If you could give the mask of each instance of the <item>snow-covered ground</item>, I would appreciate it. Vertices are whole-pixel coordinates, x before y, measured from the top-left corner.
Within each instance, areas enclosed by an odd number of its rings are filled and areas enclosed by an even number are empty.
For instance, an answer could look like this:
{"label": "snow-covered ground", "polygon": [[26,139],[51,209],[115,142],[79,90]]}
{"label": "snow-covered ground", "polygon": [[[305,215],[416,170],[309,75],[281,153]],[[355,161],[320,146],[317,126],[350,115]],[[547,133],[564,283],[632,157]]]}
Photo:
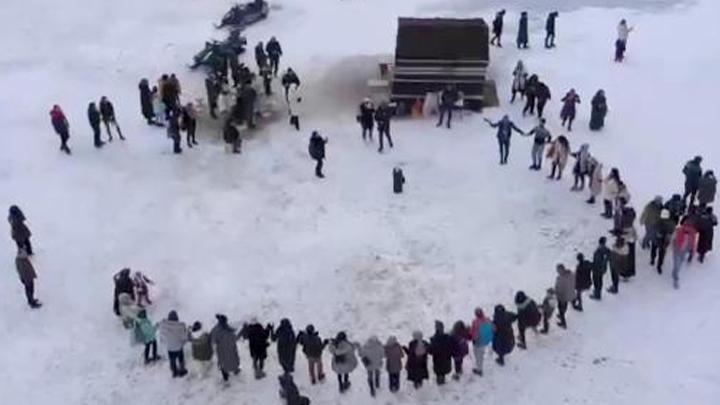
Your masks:
{"label": "snow-covered ground", "polygon": [[[474,306],[510,305],[515,290],[523,289],[538,300],[554,279],[554,263],[573,264],[576,251],[589,252],[608,226],[580,195],[570,193],[568,180],[556,184],[528,170],[530,139],[515,137],[509,166],[498,167],[494,134],[480,119],[509,113],[523,129],[535,123],[505,102],[512,67],[519,57],[548,83],[555,97],[547,110],[551,129],[558,132],[559,97],[573,86],[583,99],[571,145],[587,142],[606,167],[618,166],[629,185],[637,210],[656,194],[675,193],[682,185],[681,167],[688,158],[702,153],[705,167],[718,169],[718,142],[713,129],[719,109],[720,28],[715,24],[720,7],[714,0],[609,2],[630,8],[596,8],[605,2],[565,2],[544,6],[522,0],[507,2],[505,49],[492,49],[492,76],[497,80],[503,106],[457,120],[454,130],[436,129],[431,121],[396,121],[393,126],[396,149],[382,155],[361,141],[353,113],[375,56],[393,53],[397,15],[492,16],[497,3],[429,0],[278,0],[270,18],[246,31],[251,46],[276,34],[286,52],[282,65],[293,65],[302,77],[309,106],[300,135],[279,121],[246,141],[242,156],[225,155],[215,128],[201,123],[198,148],[173,157],[165,132],[146,127],[139,114],[138,79],[176,71],[187,97],[203,97],[202,76],[184,68],[207,38],[225,35],[212,28],[231,1],[176,0],[172,1],[5,0],[0,4],[2,48],[0,56],[0,122],[4,131],[0,159],[0,207],[19,204],[27,214],[37,248],[38,296],[46,305],[36,312],[26,308],[13,266],[14,244],[1,243],[0,348],[0,392],[4,403],[136,404],[268,404],[277,402],[275,378],[256,381],[246,372],[222,390],[217,374],[205,381],[171,380],[165,363],[147,369],[111,310],[112,274],[124,266],[147,272],[158,284],[152,316],[157,321],[174,308],[187,323],[199,319],[210,327],[217,311],[240,323],[253,315],[272,322],[287,315],[298,328],[312,321],[325,337],[347,328],[353,340],[394,333],[404,342],[415,328],[431,333],[433,320],[470,319]],[[417,392],[405,386],[397,396],[383,391],[376,401],[384,403],[655,404],[715,404],[720,394],[719,352],[713,347],[720,330],[717,257],[687,268],[680,292],[646,266],[646,253],[639,253],[639,275],[616,296],[587,304],[585,314],[569,314],[570,330],[529,338],[530,351],[513,353],[505,369],[489,364],[484,378],[468,377],[439,389],[432,384]],[[94,150],[85,114],[88,101],[111,97],[128,140]],[[315,404],[369,404],[362,369],[351,377],[356,386],[341,397],[332,379],[322,386],[310,386],[299,354],[297,382]],[[315,180],[307,153],[309,131],[316,128],[330,138],[325,181]],[[60,155],[48,118],[49,107],[61,103],[70,121],[74,156]],[[592,135],[587,129],[590,97],[600,87],[607,92],[610,112],[605,130]],[[636,28],[630,37],[626,64],[612,64],[615,24],[624,17]],[[531,4],[531,49],[522,53],[513,48],[517,10]],[[559,6],[557,50],[541,49],[545,13]],[[391,193],[391,168],[402,165],[409,181],[404,195]],[[243,370],[248,370],[247,349],[242,348]]]}

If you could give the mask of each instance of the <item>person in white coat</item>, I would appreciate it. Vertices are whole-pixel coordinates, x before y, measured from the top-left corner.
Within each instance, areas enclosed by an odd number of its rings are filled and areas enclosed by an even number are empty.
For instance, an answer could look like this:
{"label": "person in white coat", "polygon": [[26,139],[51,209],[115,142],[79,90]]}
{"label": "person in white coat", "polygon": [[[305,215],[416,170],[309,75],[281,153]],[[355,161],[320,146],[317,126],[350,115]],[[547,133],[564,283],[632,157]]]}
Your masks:
{"label": "person in white coat", "polygon": [[368,377],[368,383],[370,390],[371,396],[375,396],[377,390],[380,386],[380,371],[383,366],[383,362],[385,355],[385,351],[384,347],[377,336],[371,336],[362,347],[358,351],[361,360],[367,371]]}
{"label": "person in white coat", "polygon": [[603,167],[602,163],[598,161],[594,156],[590,156],[588,165],[590,174],[589,182],[590,196],[586,202],[589,204],[594,204],[598,196],[602,193],[603,187],[603,175],[602,173]]}
{"label": "person in white coat", "polygon": [[519,92],[521,100],[524,97],[525,85],[528,75],[527,71],[522,60],[518,60],[515,68],[513,71],[513,80],[511,90],[511,94],[512,94],[510,102],[513,103],[515,100],[517,92],[518,94]]}
{"label": "person in white coat", "polygon": [[184,359],[184,344],[188,342],[190,337],[188,329],[184,322],[180,322],[176,311],[172,310],[169,313],[167,318],[158,324],[160,338],[166,347],[168,352],[170,367],[173,378],[186,376],[187,372]]}
{"label": "person in white coat", "polygon": [[297,87],[296,87],[289,92],[288,104],[290,120],[290,124],[295,127],[297,131],[300,131],[300,116],[302,115],[304,106],[304,101]]}
{"label": "person in white coat", "polygon": [[626,20],[622,19],[619,23],[617,27],[618,40],[622,42],[624,46],[627,46],[628,36],[629,38],[629,33],[633,31],[633,27],[629,27]]}

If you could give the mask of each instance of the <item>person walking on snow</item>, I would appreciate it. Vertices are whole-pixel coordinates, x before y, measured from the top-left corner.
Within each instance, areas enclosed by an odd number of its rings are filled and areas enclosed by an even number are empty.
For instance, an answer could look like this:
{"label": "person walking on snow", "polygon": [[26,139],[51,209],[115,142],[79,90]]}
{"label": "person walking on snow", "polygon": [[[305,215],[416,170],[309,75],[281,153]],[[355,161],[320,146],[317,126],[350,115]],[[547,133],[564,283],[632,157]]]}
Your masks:
{"label": "person walking on snow", "polygon": [[515,303],[517,307],[517,314],[518,340],[517,347],[523,350],[527,348],[526,341],[526,330],[529,328],[535,331],[541,320],[541,314],[535,301],[528,297],[526,295],[523,291],[518,291],[515,296]]}
{"label": "person walking on snow", "polygon": [[493,324],[494,334],[492,342],[493,349],[497,356],[496,363],[501,366],[505,366],[505,356],[511,353],[515,345],[514,333],[512,327],[512,323],[516,321],[517,317],[515,313],[505,310],[504,306],[500,305],[496,305],[494,309],[493,320]]}
{"label": "person walking on snow", "polygon": [[446,376],[452,372],[452,357],[454,350],[454,341],[452,337],[445,332],[443,323],[439,321],[435,321],[435,334],[430,338],[429,352],[433,360],[433,370],[436,376],[437,385],[443,385],[446,381]]}
{"label": "person walking on snow", "polygon": [[285,373],[293,373],[296,357],[297,341],[297,337],[289,319],[285,318],[281,320],[279,327],[272,333],[272,338],[273,342],[277,342],[278,359]]}
{"label": "person walking on snow", "polygon": [[604,121],[608,111],[607,103],[604,90],[600,89],[593,97],[591,101],[591,118],[589,124],[590,130],[594,131],[598,131],[604,127]]}
{"label": "person walking on snow", "polygon": [[104,143],[101,139],[101,131],[100,127],[101,119],[100,112],[94,102],[90,102],[88,106],[87,114],[89,123],[93,131],[94,146],[97,148],[103,147]]}
{"label": "person walking on snow", "polygon": [[501,43],[501,39],[503,28],[503,18],[506,11],[503,9],[496,13],[495,17],[492,23],[492,32],[493,36],[490,40],[490,45],[497,45],[498,47],[502,47]]}
{"label": "person walking on snow", "polygon": [[146,78],[142,78],[138,86],[140,94],[140,98],[141,112],[142,116],[146,119],[148,125],[162,126],[157,122],[155,120],[155,115],[153,103],[153,94],[148,81]]}
{"label": "person walking on snow", "polygon": [[429,378],[429,375],[427,362],[429,347],[429,343],[423,339],[423,334],[419,330],[412,333],[412,341],[407,345],[409,346],[403,348],[407,357],[406,365],[407,377],[409,381],[412,381],[415,389],[419,389],[423,385],[423,381]]}
{"label": "person walking on snow", "polygon": [[594,156],[590,156],[589,161],[589,182],[590,196],[586,203],[590,204],[594,204],[598,196],[602,194],[603,188],[602,184],[603,182],[603,176],[602,171],[603,167],[602,163],[598,161]]}
{"label": "person walking on snow", "polygon": [[612,286],[606,290],[612,294],[617,294],[619,291],[619,280],[621,275],[625,274],[629,255],[629,248],[622,236],[618,236],[611,250],[610,259],[609,263],[610,267]]}
{"label": "person walking on snow", "polygon": [[198,145],[195,135],[197,126],[197,112],[192,102],[189,102],[183,107],[181,115],[182,125],[181,123],[182,128],[186,131],[187,147],[192,149],[193,145]]}
{"label": "person walking on snow", "polygon": [[161,360],[157,353],[157,342],[156,338],[157,332],[157,328],[147,316],[146,310],[142,309],[138,313],[134,321],[134,335],[137,342],[144,345],[144,362],[146,365]]}
{"label": "person walking on snow", "polygon": [[454,325],[451,334],[454,341],[452,359],[453,357],[454,370],[453,379],[458,381],[463,373],[463,365],[464,359],[469,353],[469,341],[471,338],[469,329],[464,322],[459,320]]}
{"label": "person walking on snow", "polygon": [[517,38],[517,49],[528,49],[528,41],[529,37],[528,30],[528,16],[526,11],[522,11],[519,23]]}
{"label": "person walking on snow", "polygon": [[699,208],[701,212],[695,220],[695,227],[698,233],[698,240],[696,250],[698,254],[698,260],[701,264],[705,261],[706,254],[712,250],[714,233],[714,229],[718,224],[718,220],[716,216],[713,212],[713,208],[702,206]]}
{"label": "person walking on snow", "polygon": [[521,99],[524,97],[526,81],[527,81],[528,73],[525,68],[524,64],[522,60],[518,60],[517,64],[512,73],[513,77],[513,80],[511,88],[511,98],[510,103],[514,103],[517,94],[519,94]]}
{"label": "person walking on snow", "polygon": [[[570,148],[569,142],[565,136],[561,135],[551,142],[551,143],[546,156],[551,160],[552,165],[550,175],[546,178],[551,179],[560,180],[568,159]],[[557,178],[555,174],[557,170]]]}
{"label": "person walking on snow", "polygon": [[367,372],[367,380],[371,396],[375,398],[376,392],[380,387],[380,371],[383,365],[383,361],[385,357],[385,351],[384,347],[377,336],[371,336],[365,343],[364,345],[359,348],[358,353]]}
{"label": "person walking on snow", "polygon": [[307,359],[310,378],[312,384],[315,385],[317,381],[324,382],[325,376],[323,369],[322,353],[328,342],[327,340],[323,340],[312,324],[306,326],[305,330],[298,333],[297,339],[298,345],[302,346],[302,349]]}
{"label": "person walking on snow", "polygon": [[241,330],[240,336],[248,340],[248,343],[251,359],[252,357],[254,374],[256,379],[262,379],[265,375],[264,368],[264,364],[267,357],[267,348],[270,344],[269,341],[273,331],[271,325],[264,326],[259,323],[257,319],[253,317],[248,324],[245,324]]}
{"label": "person walking on snow", "polygon": [[21,209],[16,205],[9,206],[8,219],[11,229],[11,237],[16,244],[19,252],[22,248],[28,255],[33,256],[33,249],[30,240],[32,234],[27,225],[25,224],[26,218]]}
{"label": "person walking on snow", "polygon": [[362,136],[363,140],[368,139],[372,141],[373,137],[374,118],[375,114],[375,108],[370,98],[365,98],[359,107],[359,114],[357,119],[361,126],[362,130]]}
{"label": "person walking on snow", "polygon": [[454,85],[447,85],[445,89],[440,93],[440,100],[439,107],[440,111],[438,123],[435,125],[438,127],[442,126],[444,118],[447,114],[447,120],[446,125],[447,129],[451,128],[452,115],[453,109],[454,109],[459,98],[458,91]]}
{"label": "person walking on snow", "polygon": [[[683,200],[687,206],[693,206],[699,187],[700,180],[702,177],[702,170],[701,166],[702,158],[701,156],[697,156],[687,162],[683,169],[683,173],[685,177],[685,189],[683,197]],[[689,196],[690,198],[689,205],[687,200]]]}
{"label": "person walking on snow", "polygon": [[224,381],[228,381],[230,372],[236,375],[240,373],[240,361],[237,348],[237,341],[240,337],[236,330],[229,325],[226,315],[216,314],[217,323],[211,331],[210,335],[211,341],[215,348],[215,353],[217,354],[218,366]]}
{"label": "person walking on snow", "polygon": [[627,41],[630,33],[633,29],[632,27],[628,27],[626,20],[622,19],[618,25],[617,29],[618,37],[615,42],[615,62],[620,63],[624,61],[624,54],[627,48]]}
{"label": "person walking on snow", "polygon": [[644,207],[639,220],[640,224],[645,227],[645,233],[641,241],[641,249],[645,250],[650,248],[651,242],[655,239],[657,230],[658,223],[660,222],[661,216],[661,212],[663,209],[663,197],[658,195]]}
{"label": "person walking on snow", "polygon": [[612,168],[608,176],[604,181],[604,197],[603,201],[604,207],[604,213],[600,215],[607,219],[613,218],[613,212],[614,202],[617,198],[619,194],[619,184],[621,181],[619,171],[617,168]]}
{"label": "person walking on snow", "polygon": [[299,91],[296,87],[291,93],[289,101],[290,117],[290,124],[294,126],[297,131],[300,131],[300,117],[303,113],[303,108],[304,106],[303,99],[299,93]]}
{"label": "person walking on snow", "polygon": [[669,210],[663,208],[661,211],[658,223],[656,224],[655,235],[651,242],[651,257],[650,264],[651,266],[656,265],[657,274],[662,274],[664,261],[667,250],[671,242],[676,226],[676,222],[671,219],[670,212]]}
{"label": "person walking on snow", "polygon": [[670,217],[676,225],[680,222],[680,218],[684,215],[687,207],[680,194],[673,194],[670,199],[665,203],[664,207],[669,211]]}
{"label": "person walking on snow", "polygon": [[258,42],[258,43],[255,48],[255,58],[258,69],[258,71],[267,66],[268,58],[264,47],[263,42]]}
{"label": "person walking on snow", "polygon": [[392,115],[392,111],[388,103],[384,101],[380,104],[375,112],[374,118],[377,125],[379,141],[379,147],[378,152],[382,154],[384,147],[384,138],[387,138],[388,144],[390,148],[393,148],[393,142],[390,133],[390,123]]}
{"label": "person walking on snow", "polygon": [[35,288],[35,279],[37,278],[37,274],[31,262],[27,253],[24,248],[19,248],[15,260],[16,269],[19,278],[24,287],[25,294],[28,305],[33,309],[40,308],[41,304],[39,300],[36,299],[34,294]]}
{"label": "person walking on snow", "polygon": [[697,237],[697,231],[687,216],[682,218],[680,224],[676,230],[672,241],[673,255],[673,268],[672,273],[673,285],[675,289],[679,289],[679,274],[683,264],[687,257],[693,252]]}
{"label": "person walking on snow", "polygon": [[542,310],[542,319],[543,327],[540,332],[542,334],[549,334],[550,319],[551,320],[557,306],[557,299],[556,294],[554,288],[548,288],[546,291],[546,295],[543,300],[541,308]]}
{"label": "person walking on snow", "polygon": [[534,74],[529,77],[525,83],[524,94],[526,100],[526,104],[522,112],[524,117],[528,113],[533,116],[534,113],[537,96],[539,92],[539,80],[537,75]]}
{"label": "person walking on snow", "polygon": [[132,280],[135,288],[136,302],[139,307],[143,307],[145,305],[152,305],[149,295],[149,285],[155,284],[152,280],[140,271],[136,271],[133,275],[133,279]]}
{"label": "person walking on snow", "polygon": [[564,128],[567,121],[567,130],[572,132],[572,122],[574,121],[576,114],[576,104],[580,104],[580,97],[576,93],[574,89],[572,89],[562,98],[563,106],[561,112],[562,125]]}
{"label": "person walking on snow", "polygon": [[550,99],[551,99],[551,95],[549,87],[543,82],[537,80],[535,91],[536,93],[538,118],[542,118],[543,116],[545,106]]}
{"label": "person walking on snow", "polygon": [[546,29],[545,48],[549,49],[556,47],[554,42],[556,34],[556,20],[559,13],[556,11],[549,13],[546,22]]}
{"label": "person walking on snow", "polygon": [[69,155],[71,154],[71,151],[67,144],[70,136],[69,131],[69,125],[67,119],[62,110],[58,105],[54,105],[51,111],[50,110],[51,123],[56,133],[59,135],[61,142],[60,150],[64,152]]}
{"label": "person walking on snow", "polygon": [[404,356],[404,352],[402,347],[395,336],[390,336],[387,341],[384,347],[384,352],[386,360],[386,369],[388,373],[389,392],[397,392],[400,387],[400,374],[402,370],[402,359]]}
{"label": "person walking on snow", "polygon": [[574,184],[570,191],[580,191],[584,190],[585,184],[585,177],[590,174],[590,161],[589,144],[584,143],[577,152],[573,152],[571,155],[576,159],[573,169],[574,180]]}
{"label": "person walking on snow", "polygon": [[575,288],[575,277],[573,273],[562,264],[558,264],[556,267],[557,275],[554,288],[557,294],[558,306],[558,321],[557,325],[563,329],[567,329],[566,314],[568,306],[576,297]]}
{"label": "person walking on snow", "polygon": [[337,375],[339,387],[339,392],[343,393],[349,389],[351,385],[349,378],[349,374],[353,372],[357,366],[358,362],[356,352],[358,345],[349,341],[345,332],[339,332],[334,340],[330,344],[328,349],[332,356],[332,368]]}
{"label": "person walking on snow", "polygon": [[322,138],[317,131],[313,131],[309,143],[309,153],[312,159],[316,161],[315,173],[316,177],[321,178],[325,177],[322,171],[323,165],[323,161],[325,158],[325,146],[329,140],[326,138]]}
{"label": "person walking on snow", "polygon": [[173,154],[182,154],[181,141],[180,127],[178,110],[174,110],[170,114],[168,121],[167,132],[167,137],[173,141]]}
{"label": "person walking on snow", "polygon": [[283,87],[285,91],[285,95],[286,101],[289,100],[289,91],[291,86],[294,85],[297,89],[301,83],[299,78],[295,71],[291,68],[288,68],[285,72],[281,78],[281,82]]}
{"label": "person walking on snow", "polygon": [[608,267],[611,257],[611,250],[606,245],[607,241],[606,237],[599,237],[598,245],[593,255],[592,270],[593,293],[589,298],[596,300],[601,300],[603,284],[603,279]]}
{"label": "person walking on snow", "polygon": [[542,162],[545,145],[551,141],[551,133],[545,128],[546,119],[541,118],[538,125],[529,132],[522,135],[526,136],[530,136],[534,135],[531,153],[532,165],[528,168],[531,170],[540,170],[542,166]]}
{"label": "person walking on snow", "polygon": [[274,36],[266,43],[265,50],[267,55],[270,63],[270,67],[272,71],[272,75],[276,78],[278,74],[280,57],[282,56],[282,49],[280,44]]}
{"label": "person walking on snow", "polygon": [[473,355],[475,359],[475,364],[473,369],[473,373],[479,376],[483,375],[484,358],[487,346],[493,343],[494,333],[494,326],[491,320],[485,317],[483,310],[479,307],[474,310],[475,319],[474,318],[470,328],[470,332],[473,348]]}
{"label": "person walking on snow", "polygon": [[582,312],[583,308],[582,295],[584,291],[589,289],[592,285],[591,274],[593,270],[593,263],[585,259],[584,255],[582,253],[578,253],[576,257],[578,262],[576,266],[575,275],[575,286],[576,296],[572,303],[573,309]]}
{"label": "person walking on snow", "polygon": [[486,118],[484,120],[493,128],[497,128],[497,138],[499,147],[500,161],[501,165],[507,164],[507,160],[509,156],[510,142],[512,131],[517,131],[520,135],[525,133],[515,125],[509,118],[507,114],[505,114],[500,121],[494,123]]}
{"label": "person walking on snow", "polygon": [[717,181],[712,170],[707,170],[703,175],[698,182],[698,186],[697,197],[699,205],[708,205],[714,202],[715,196],[716,195]]}
{"label": "person walking on snow", "polygon": [[123,136],[119,126],[117,123],[113,104],[106,96],[102,96],[99,102],[99,108],[102,120],[107,132],[109,137],[109,141],[112,142],[112,134],[110,128],[111,123],[117,132],[118,136],[121,140],[125,140],[124,136]]}
{"label": "person walking on snow", "polygon": [[167,318],[159,323],[158,328],[161,340],[163,341],[167,349],[171,372],[173,377],[182,377],[186,375],[187,371],[185,367],[184,352],[184,344],[189,341],[189,332],[185,323],[179,321],[176,311],[172,310],[169,313]]}

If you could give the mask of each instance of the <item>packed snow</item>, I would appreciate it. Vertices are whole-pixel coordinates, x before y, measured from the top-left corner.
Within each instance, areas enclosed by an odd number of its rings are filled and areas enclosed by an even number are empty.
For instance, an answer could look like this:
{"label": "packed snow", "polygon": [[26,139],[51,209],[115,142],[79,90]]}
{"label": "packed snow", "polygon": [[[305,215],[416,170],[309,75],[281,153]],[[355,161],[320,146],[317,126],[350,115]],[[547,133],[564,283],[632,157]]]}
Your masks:
{"label": "packed snow", "polygon": [[[289,316],[297,330],[312,322],[324,338],[346,329],[354,342],[393,334],[406,344],[415,328],[431,335],[434,320],[470,320],[476,305],[490,312],[497,302],[513,310],[512,297],[520,288],[538,301],[553,282],[558,261],[574,268],[576,252],[591,253],[599,236],[606,234],[611,224],[599,217],[601,207],[584,204],[586,194],[570,193],[569,167],[562,182],[553,182],[529,170],[531,140],[514,135],[509,166],[498,166],[495,133],[481,118],[497,119],[506,112],[526,131],[536,124],[533,117],[522,118],[520,104],[508,104],[512,68],[520,58],[551,87],[553,98],[546,110],[552,134],[562,133],[558,119],[561,94],[574,87],[582,98],[575,131],[568,135],[573,150],[586,141],[606,168],[617,166],[628,183],[637,212],[654,196],[681,192],[684,161],[700,153],[706,168],[720,169],[715,129],[720,49],[719,4],[712,0],[682,1],[559,2],[557,49],[542,49],[544,17],[557,6],[550,2],[485,2],[425,0],[276,0],[269,18],[247,29],[249,65],[253,66],[252,46],[275,35],[284,47],[281,69],[290,65],[299,73],[308,107],[297,134],[282,116],[245,139],[242,155],[225,154],[217,125],[202,117],[198,134],[200,146],[175,157],[164,131],[147,126],[140,115],[137,82],[174,71],[183,83],[183,99],[205,98],[202,73],[189,71],[186,66],[208,38],[221,38],[226,32],[212,28],[233,1],[167,1],[7,0],[1,3],[3,51],[0,55],[0,121],[5,131],[0,156],[0,206],[20,205],[28,217],[36,249],[37,295],[45,305],[37,311],[26,307],[14,267],[15,246],[10,239],[0,245],[4,268],[0,298],[0,389],[4,403],[59,404],[278,404],[275,349],[270,350],[268,379],[254,380],[245,342],[240,343],[242,373],[224,388],[215,369],[207,379],[171,379],[165,360],[148,368],[112,310],[112,275],[124,266],[143,271],[155,280],[150,318],[158,322],[173,308],[188,324],[198,319],[211,328],[216,313],[226,313],[236,325],[256,316],[265,323]],[[488,360],[484,377],[469,376],[439,388],[431,382],[417,392],[403,379],[399,394],[389,394],[385,381],[377,399],[370,399],[361,365],[351,376],[354,387],[339,395],[326,354],[327,383],[310,386],[302,353],[298,353],[296,379],[302,393],[318,404],[418,403],[619,404],[715,404],[720,394],[719,354],[714,345],[720,333],[717,257],[683,269],[681,290],[673,290],[668,272],[659,277],[648,264],[647,252],[638,250],[638,277],[599,303],[587,302],[585,313],[569,312],[567,332],[554,327],[548,336],[529,334],[529,351],[514,350],[503,369]],[[504,48],[491,50],[490,76],[497,81],[502,106],[455,118],[453,130],[435,127],[433,118],[393,121],[394,149],[378,155],[375,145],[363,142],[354,115],[379,58],[393,53],[397,16],[491,17],[499,6],[506,8]],[[113,100],[126,139],[95,150],[84,110],[104,94]],[[53,104],[61,104],[70,122],[72,157],[61,154],[47,114]],[[329,138],[325,180],[315,179],[306,143],[313,128]],[[610,112],[603,131],[591,134],[587,127],[590,98],[600,87],[606,91]],[[519,52],[513,45],[518,12],[531,3],[531,49]],[[616,23],[625,17],[633,27],[624,64],[612,63]],[[404,194],[393,195],[391,170],[402,166],[408,181]]]}

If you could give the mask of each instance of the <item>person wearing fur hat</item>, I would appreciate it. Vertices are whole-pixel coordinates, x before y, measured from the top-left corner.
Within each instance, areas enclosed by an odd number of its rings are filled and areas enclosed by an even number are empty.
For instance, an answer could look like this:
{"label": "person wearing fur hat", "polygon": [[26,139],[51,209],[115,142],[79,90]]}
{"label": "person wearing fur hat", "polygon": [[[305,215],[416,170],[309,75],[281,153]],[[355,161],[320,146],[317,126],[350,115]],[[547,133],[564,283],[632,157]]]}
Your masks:
{"label": "person wearing fur hat", "polygon": [[40,301],[35,298],[34,293],[34,281],[37,277],[35,270],[29,258],[29,256],[24,248],[19,248],[15,261],[17,273],[22,284],[23,284],[28,305],[33,309],[38,309],[41,305]]}
{"label": "person wearing fur hat", "polygon": [[237,341],[240,337],[234,328],[229,325],[227,317],[222,314],[216,314],[217,323],[211,331],[210,336],[217,355],[218,365],[224,381],[227,382],[229,378],[229,373],[239,374],[240,370],[240,361],[237,348]]}
{"label": "person wearing fur hat", "polygon": [[388,373],[389,385],[390,392],[398,392],[400,385],[400,374],[402,370],[402,359],[404,356],[404,352],[402,347],[395,336],[390,336],[387,341],[384,347],[386,362],[386,369]]}
{"label": "person wearing fur hat", "polygon": [[322,352],[328,343],[327,339],[323,340],[319,335],[314,326],[311,324],[306,327],[305,331],[300,331],[297,337],[298,345],[300,345],[307,359],[310,378],[313,385],[318,381],[323,382],[325,379],[325,375],[323,371]]}
{"label": "person wearing fur hat", "polygon": [[376,390],[380,388],[380,371],[383,365],[383,361],[385,357],[385,351],[384,347],[377,336],[371,336],[365,343],[364,345],[359,348],[358,353],[367,372],[367,380],[371,395],[373,398],[376,394]]}
{"label": "person wearing fur hat", "polygon": [[340,393],[343,393],[349,389],[351,385],[349,378],[349,374],[353,372],[357,366],[358,362],[356,352],[359,345],[349,341],[345,332],[339,332],[334,340],[331,341],[328,349],[332,356],[332,368],[337,375]]}
{"label": "person wearing fur hat", "polygon": [[584,255],[582,253],[578,253],[576,257],[578,262],[576,266],[575,277],[575,282],[576,298],[572,301],[572,308],[578,311],[583,311],[582,294],[584,291],[589,289],[592,285],[591,275],[593,267],[593,263],[585,259]]}
{"label": "person wearing fur hat", "polygon": [[645,227],[645,233],[641,242],[641,249],[650,249],[652,240],[655,239],[658,223],[660,222],[661,212],[663,209],[663,197],[658,195],[645,206],[640,217],[640,224]]}
{"label": "person wearing fur hat", "polygon": [[191,351],[194,362],[194,375],[200,378],[206,378],[212,366],[213,350],[209,333],[203,329],[201,322],[197,321],[193,323],[190,333]]}
{"label": "person wearing fur hat", "polygon": [[429,352],[433,360],[433,370],[435,374],[438,385],[443,385],[446,381],[446,376],[452,372],[452,358],[455,343],[452,337],[445,332],[444,325],[441,321],[435,321],[435,334],[430,338]]}
{"label": "person wearing fur hat", "polygon": [[493,343],[494,333],[494,326],[491,320],[486,317],[482,309],[478,307],[474,312],[475,318],[474,318],[470,328],[470,335],[473,347],[473,353],[475,360],[473,371],[476,375],[482,376],[483,372],[484,358],[487,346]]}
{"label": "person wearing fur hat", "polygon": [[187,371],[185,367],[184,354],[184,345],[189,339],[189,333],[185,322],[180,322],[176,311],[171,310],[168,315],[167,319],[160,322],[158,326],[160,338],[164,343],[167,349],[171,372],[173,377],[182,377],[186,375]]}
{"label": "person wearing fur hat", "polygon": [[546,295],[543,300],[541,308],[542,310],[542,319],[543,327],[540,332],[542,334],[547,334],[549,331],[549,324],[552,317],[557,306],[557,299],[554,288],[548,288],[546,291]]}
{"label": "person wearing fur hat", "polygon": [[523,291],[518,291],[515,296],[515,303],[517,307],[518,324],[517,322],[519,340],[517,346],[521,349],[526,349],[526,337],[525,335],[526,329],[531,328],[535,330],[541,319],[541,314],[535,301],[528,297],[526,295]]}
{"label": "person wearing fur hat", "polygon": [[407,376],[408,380],[413,382],[414,388],[419,389],[422,385],[424,380],[429,379],[428,364],[428,359],[429,343],[423,339],[423,334],[419,330],[412,333],[412,339],[408,346],[403,348],[407,356],[406,366]]}
{"label": "person wearing fur hat", "polygon": [[555,290],[557,295],[558,305],[558,326],[564,329],[567,328],[566,316],[565,315],[569,303],[575,299],[575,277],[573,273],[562,264],[558,264],[556,267],[557,275],[555,285]]}
{"label": "person wearing fur hat", "polygon": [[253,368],[256,380],[265,377],[264,367],[264,363],[267,356],[267,348],[270,344],[269,341],[272,334],[272,325],[263,326],[258,322],[257,318],[253,317],[250,322],[244,325],[240,333],[242,337],[248,340],[250,354],[253,361]]}

